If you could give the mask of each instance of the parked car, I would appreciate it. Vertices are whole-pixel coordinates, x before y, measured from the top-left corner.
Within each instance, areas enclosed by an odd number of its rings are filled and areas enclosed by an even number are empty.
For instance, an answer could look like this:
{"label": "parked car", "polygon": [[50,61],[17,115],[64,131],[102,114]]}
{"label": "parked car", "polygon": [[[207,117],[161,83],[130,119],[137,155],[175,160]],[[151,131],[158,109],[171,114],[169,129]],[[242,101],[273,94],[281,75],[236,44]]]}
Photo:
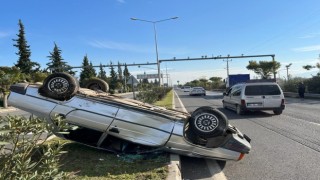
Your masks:
{"label": "parked car", "polygon": [[285,100],[284,95],[282,90],[278,84],[272,80],[250,80],[248,82],[232,86],[227,92],[223,94],[224,96],[222,102],[224,108],[235,110],[238,114],[242,114],[249,111],[271,110],[277,115],[281,114],[285,108]]}
{"label": "parked car", "polygon": [[184,86],[183,91],[186,92],[190,92],[191,88],[190,86]]}
{"label": "parked car", "polygon": [[167,109],[151,105],[138,101],[108,94],[99,90],[95,91],[100,85],[94,86],[94,90],[80,88],[75,78],[68,74],[64,73],[56,73],[48,76],[44,81],[42,85],[33,85],[25,83],[16,84],[11,86],[8,101],[10,105],[44,118],[48,123],[55,124],[53,117],[57,115],[65,118],[69,125],[75,127],[68,130],[69,134],[62,134],[56,133],[57,136],[84,144],[93,147],[119,153],[143,153],[158,150],[162,150],[188,156],[225,160],[239,160],[250,151],[251,147],[250,142],[250,138],[243,134],[235,127],[229,124],[225,115],[216,109],[209,107],[201,107],[195,110],[191,115],[180,111]]}
{"label": "parked car", "polygon": [[202,95],[206,96],[206,90],[204,88],[200,87],[193,87],[189,93],[190,96],[197,95]]}

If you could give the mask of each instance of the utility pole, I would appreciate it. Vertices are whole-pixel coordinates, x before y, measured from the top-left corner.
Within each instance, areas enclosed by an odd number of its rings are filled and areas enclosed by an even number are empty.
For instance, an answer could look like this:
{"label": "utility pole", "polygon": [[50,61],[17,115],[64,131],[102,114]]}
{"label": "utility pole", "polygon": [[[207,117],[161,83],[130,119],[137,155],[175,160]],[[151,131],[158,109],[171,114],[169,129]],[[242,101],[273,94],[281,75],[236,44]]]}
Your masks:
{"label": "utility pole", "polygon": [[[229,61],[232,61],[232,59],[228,59],[227,57],[227,60],[222,60],[227,62],[227,69],[226,67],[227,71],[227,77],[229,77]],[[229,56],[229,55],[228,54],[228,56]]]}
{"label": "utility pole", "polygon": [[167,87],[169,87],[168,80],[167,65],[166,63],[166,73],[167,83]]}
{"label": "utility pole", "polygon": [[290,64],[286,65],[287,76],[287,80],[289,80],[289,75],[288,70],[292,64],[291,62]]}

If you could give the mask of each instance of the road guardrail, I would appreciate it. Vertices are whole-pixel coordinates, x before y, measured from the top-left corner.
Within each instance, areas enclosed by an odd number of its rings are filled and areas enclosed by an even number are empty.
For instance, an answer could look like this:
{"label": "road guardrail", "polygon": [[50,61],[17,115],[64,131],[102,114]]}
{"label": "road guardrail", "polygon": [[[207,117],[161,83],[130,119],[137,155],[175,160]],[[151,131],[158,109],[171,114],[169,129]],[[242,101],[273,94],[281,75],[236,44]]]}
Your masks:
{"label": "road guardrail", "polygon": [[[304,94],[305,98],[314,99],[320,99],[320,94],[306,93]],[[287,97],[292,97],[299,98],[299,94],[298,93],[288,92],[284,92],[284,96]]]}

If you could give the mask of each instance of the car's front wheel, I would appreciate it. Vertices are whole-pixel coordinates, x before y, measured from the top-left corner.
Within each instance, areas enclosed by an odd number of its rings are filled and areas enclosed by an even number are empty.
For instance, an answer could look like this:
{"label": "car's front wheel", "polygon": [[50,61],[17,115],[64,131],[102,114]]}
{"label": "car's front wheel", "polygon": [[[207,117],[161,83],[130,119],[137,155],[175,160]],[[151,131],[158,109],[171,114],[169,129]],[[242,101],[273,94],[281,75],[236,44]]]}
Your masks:
{"label": "car's front wheel", "polygon": [[206,106],[205,107],[201,107],[197,109],[191,114],[190,121],[190,127],[193,132],[199,136],[205,138],[209,138],[219,136],[224,134],[228,126],[228,121],[225,115],[221,112],[216,109]]}
{"label": "car's front wheel", "polygon": [[74,77],[69,74],[61,72],[57,73],[55,73],[50,75],[45,79],[43,84],[39,89],[39,93],[44,96],[58,100],[67,100],[74,96],[77,92],[79,90],[79,86],[77,81]]}

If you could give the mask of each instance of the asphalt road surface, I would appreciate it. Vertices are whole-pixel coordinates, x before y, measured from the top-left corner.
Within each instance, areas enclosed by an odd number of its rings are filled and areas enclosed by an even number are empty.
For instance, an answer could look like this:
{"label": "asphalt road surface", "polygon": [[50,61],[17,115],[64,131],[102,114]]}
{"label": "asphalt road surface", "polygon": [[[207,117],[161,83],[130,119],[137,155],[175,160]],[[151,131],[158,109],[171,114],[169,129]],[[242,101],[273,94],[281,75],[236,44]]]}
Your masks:
{"label": "asphalt road surface", "polygon": [[[281,115],[274,115],[272,111],[265,111],[249,113],[244,115],[237,115],[234,111],[228,110],[222,108],[222,93],[207,92],[207,96],[189,96],[188,93],[177,90],[177,93],[188,112],[191,112],[201,106],[212,106],[222,111],[228,118],[230,123],[236,126],[243,133],[247,135],[252,139],[251,143],[252,147],[250,154],[246,155],[244,159],[238,162],[228,161],[223,170],[226,177],[230,180],[284,179],[297,179],[320,180],[320,100],[304,100],[292,98],[286,98],[286,108]],[[196,177],[191,179],[198,179]]]}

